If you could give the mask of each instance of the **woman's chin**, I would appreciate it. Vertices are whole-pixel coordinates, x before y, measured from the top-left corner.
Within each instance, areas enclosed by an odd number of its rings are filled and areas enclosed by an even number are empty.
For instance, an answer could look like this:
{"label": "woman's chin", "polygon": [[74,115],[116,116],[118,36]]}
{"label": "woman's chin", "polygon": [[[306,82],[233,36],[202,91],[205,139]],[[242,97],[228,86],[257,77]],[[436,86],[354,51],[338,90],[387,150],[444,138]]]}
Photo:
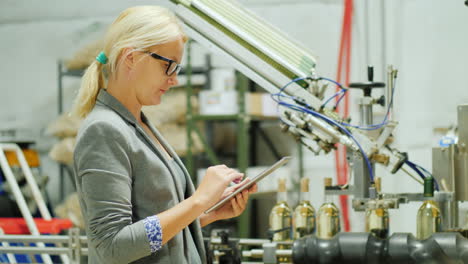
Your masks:
{"label": "woman's chin", "polygon": [[161,103],[161,99],[160,97],[158,98],[152,98],[149,100],[147,100],[141,105],[146,106],[150,106],[159,105]]}
{"label": "woman's chin", "polygon": [[152,105],[159,105],[161,102],[161,96],[156,96],[158,97],[154,97],[152,101]]}

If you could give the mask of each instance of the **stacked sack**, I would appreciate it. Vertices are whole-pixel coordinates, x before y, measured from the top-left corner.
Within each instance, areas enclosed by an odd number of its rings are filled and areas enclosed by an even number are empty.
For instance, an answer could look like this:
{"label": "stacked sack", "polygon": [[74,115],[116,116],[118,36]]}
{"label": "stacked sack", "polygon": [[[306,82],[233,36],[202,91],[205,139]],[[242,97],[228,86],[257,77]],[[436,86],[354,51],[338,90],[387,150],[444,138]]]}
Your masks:
{"label": "stacked sack", "polygon": [[55,144],[52,148],[49,153],[49,157],[53,160],[66,165],[71,166],[73,162],[73,153],[76,142],[76,137],[79,126],[81,122],[79,118],[72,116],[67,113],[64,113],[56,120],[51,123],[47,128],[46,133],[59,139],[59,142]]}
{"label": "stacked sack", "polygon": [[[167,93],[164,97],[161,104],[156,106],[145,106],[142,110],[150,121],[155,126],[174,149],[179,156],[185,156],[187,152],[186,102],[187,98],[185,92],[181,89],[175,88]],[[52,136],[57,137],[60,141],[53,146],[49,153],[50,158],[62,164],[70,166],[73,164],[73,153],[76,142],[76,137],[81,121],[79,118],[73,116],[68,113],[64,113],[56,120],[51,123],[48,127],[46,133]],[[194,143],[192,147],[192,153],[199,153],[203,151],[202,142],[193,131],[192,138]],[[192,104],[196,110],[198,104],[197,97],[192,97]]]}
{"label": "stacked sack", "polygon": [[[163,96],[162,103],[156,106],[145,106],[142,110],[150,121],[159,131],[179,156],[186,156],[188,148],[187,139],[186,113],[187,109],[187,97],[183,87],[179,88],[172,88],[168,93]],[[203,152],[203,146],[200,139],[193,131],[191,136],[193,144],[191,151],[195,154]],[[198,109],[198,99],[193,96],[191,102],[193,109]]]}

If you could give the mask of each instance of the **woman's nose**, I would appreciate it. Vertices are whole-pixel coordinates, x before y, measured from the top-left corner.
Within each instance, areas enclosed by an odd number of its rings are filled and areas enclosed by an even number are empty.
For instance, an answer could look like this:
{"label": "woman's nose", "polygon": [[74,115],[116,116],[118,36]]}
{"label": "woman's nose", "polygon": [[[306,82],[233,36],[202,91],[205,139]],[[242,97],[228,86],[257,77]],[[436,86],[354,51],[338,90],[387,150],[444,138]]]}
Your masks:
{"label": "woman's nose", "polygon": [[177,86],[179,83],[177,74],[174,74],[174,76],[171,76],[168,80],[169,84],[172,86]]}

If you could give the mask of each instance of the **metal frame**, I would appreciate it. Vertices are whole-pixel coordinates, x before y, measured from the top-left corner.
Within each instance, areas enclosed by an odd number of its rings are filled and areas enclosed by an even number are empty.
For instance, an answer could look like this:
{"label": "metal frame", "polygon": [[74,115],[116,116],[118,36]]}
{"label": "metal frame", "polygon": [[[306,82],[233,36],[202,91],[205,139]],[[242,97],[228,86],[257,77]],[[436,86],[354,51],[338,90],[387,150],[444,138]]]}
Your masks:
{"label": "metal frame", "polygon": [[[321,109],[322,101],[307,90],[294,83],[284,89],[284,85],[290,82],[292,73],[301,76],[305,74],[300,67],[289,64],[285,66],[288,72],[283,72],[274,65],[284,63],[280,54],[276,54],[274,48],[270,50],[263,49],[251,32],[243,31],[215,10],[208,6],[203,1],[193,0],[182,1],[172,0],[175,12],[184,23],[186,33],[192,38],[214,53],[222,55],[232,66],[257,83],[272,94],[282,91],[288,95],[300,98],[314,109]],[[295,136],[301,138],[301,143],[317,154],[323,149],[327,153],[335,143],[341,143],[356,152],[360,152],[357,144],[346,135],[320,118],[306,114],[291,113],[292,118],[288,122],[288,131]],[[398,150],[384,147],[397,122],[393,122],[378,138],[373,138],[366,133],[355,129],[349,129],[368,157],[378,154],[387,159],[383,164],[392,174],[400,169],[404,157]],[[361,176],[356,176],[355,184],[362,187],[353,188],[357,197],[368,197],[370,181],[367,169],[362,159],[357,158],[355,163],[361,163],[359,170]],[[340,119],[328,109],[325,109],[325,114],[333,119]],[[262,20],[246,10],[242,10],[249,13],[253,20]],[[227,9],[232,3],[225,2]],[[288,41],[280,40],[282,45]],[[389,76],[395,72],[390,69]],[[314,75],[314,68],[310,74]],[[304,52],[304,57],[308,54]],[[301,127],[304,122],[305,126]]]}
{"label": "metal frame", "polygon": [[[240,172],[245,173],[248,167],[249,155],[248,149],[249,137],[248,133],[249,129],[250,117],[246,114],[245,103],[245,94],[247,90],[247,85],[248,79],[239,73],[237,76],[237,84],[239,108],[239,114],[235,115],[219,115],[215,116],[201,115],[194,115],[191,100],[193,93],[193,89],[191,79],[192,74],[191,57],[191,52],[192,40],[190,40],[187,46],[187,90],[186,94],[187,98],[187,112],[186,116],[187,122],[187,151],[186,166],[194,181],[196,173],[194,162],[194,156],[192,152],[193,142],[192,135],[192,131],[194,131],[200,139],[203,145],[209,159],[214,164],[219,164],[219,160],[213,150],[195,124],[196,121],[236,121],[237,123],[238,136],[237,149],[237,166]],[[250,232],[250,227],[249,223],[250,215],[250,208],[249,206],[238,219],[239,236],[243,237],[247,237]],[[209,68],[206,73],[209,75]]]}
{"label": "metal frame", "polygon": [[[205,137],[201,132],[196,125],[196,121],[227,121],[236,122],[237,130],[237,157],[236,166],[240,172],[245,173],[249,165],[250,156],[249,147],[249,143],[251,139],[249,132],[252,121],[278,121],[276,117],[272,118],[262,117],[249,115],[246,110],[245,96],[248,91],[249,83],[249,78],[238,71],[236,75],[237,84],[236,88],[238,92],[239,113],[231,115],[204,115],[194,114],[192,105],[190,100],[194,93],[191,80],[192,70],[192,59],[191,55],[193,39],[187,45],[187,77],[187,86],[186,90],[187,102],[187,112],[186,116],[187,124],[187,149],[186,166],[195,181],[196,170],[195,172],[194,156],[192,152],[193,144],[192,132],[195,132],[201,141],[209,160],[213,164],[219,164],[219,160],[215,152],[209,144]],[[246,237],[251,233],[250,228],[251,208],[250,203],[244,212],[238,219],[239,237]],[[300,168],[301,176],[303,173],[303,167]],[[209,76],[209,68],[208,66],[206,74]],[[265,138],[268,146],[273,147],[268,144],[268,139]],[[301,167],[303,162],[299,162]],[[210,65],[209,59],[207,64]]]}
{"label": "metal frame", "polygon": [[[0,146],[0,166],[10,187],[18,205],[22,215],[25,220],[29,230],[32,235],[39,235],[39,231],[30,212],[26,202],[4,153],[7,150],[15,152],[28,185],[31,189],[34,199],[37,204],[40,213],[43,219],[48,220],[52,219],[45,202],[34,178],[26,159],[21,149],[17,144],[9,143],[2,143]],[[41,256],[46,264],[53,263],[49,255],[43,254]],[[68,263],[68,257],[64,255],[61,255],[62,262]],[[44,243],[38,242],[38,247],[45,247]]]}
{"label": "metal frame", "polygon": [[[84,70],[67,70],[60,59],[57,64],[58,83],[57,98],[58,115],[62,114],[64,110],[63,95],[63,78],[67,76],[72,77],[77,77],[81,78],[84,73]],[[67,172],[70,177],[72,183],[74,185],[73,174],[69,167],[61,163],[59,163],[59,197],[62,201],[65,197],[65,187],[64,172]]]}
{"label": "metal frame", "polygon": [[[0,234],[0,239],[3,243],[0,247],[0,253],[9,255],[16,254],[39,254],[48,256],[51,255],[56,255],[65,256],[67,259],[67,263],[75,264],[80,263],[80,257],[88,255],[87,240],[87,236],[81,236],[78,228],[71,228],[68,235],[6,235]],[[20,246],[9,246],[8,244],[13,242],[22,243],[35,243],[39,244],[48,243],[58,244],[58,247],[42,247]],[[13,262],[9,259],[12,264]]]}

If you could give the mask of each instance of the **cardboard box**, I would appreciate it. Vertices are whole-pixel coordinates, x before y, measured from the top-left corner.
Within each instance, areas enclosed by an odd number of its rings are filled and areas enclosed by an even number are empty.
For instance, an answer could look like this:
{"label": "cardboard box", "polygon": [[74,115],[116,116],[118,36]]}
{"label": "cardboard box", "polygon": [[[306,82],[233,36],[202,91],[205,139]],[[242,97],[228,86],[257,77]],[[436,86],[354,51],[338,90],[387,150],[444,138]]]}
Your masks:
{"label": "cardboard box", "polygon": [[257,116],[278,117],[278,105],[271,97],[270,93],[248,93],[246,96],[246,110],[248,114]]}
{"label": "cardboard box", "polygon": [[234,91],[220,91],[204,90],[199,93],[200,114],[205,115],[226,115],[237,114],[239,110],[237,96],[237,91],[233,90]]}
{"label": "cardboard box", "polygon": [[[200,110],[200,114],[205,115],[226,115],[237,114],[239,111],[239,107],[237,97],[238,95],[236,90],[228,91],[220,91],[204,90],[199,93]],[[278,117],[278,109],[277,104],[271,97],[270,93],[247,93],[245,99],[246,113],[250,115],[270,117]]]}

